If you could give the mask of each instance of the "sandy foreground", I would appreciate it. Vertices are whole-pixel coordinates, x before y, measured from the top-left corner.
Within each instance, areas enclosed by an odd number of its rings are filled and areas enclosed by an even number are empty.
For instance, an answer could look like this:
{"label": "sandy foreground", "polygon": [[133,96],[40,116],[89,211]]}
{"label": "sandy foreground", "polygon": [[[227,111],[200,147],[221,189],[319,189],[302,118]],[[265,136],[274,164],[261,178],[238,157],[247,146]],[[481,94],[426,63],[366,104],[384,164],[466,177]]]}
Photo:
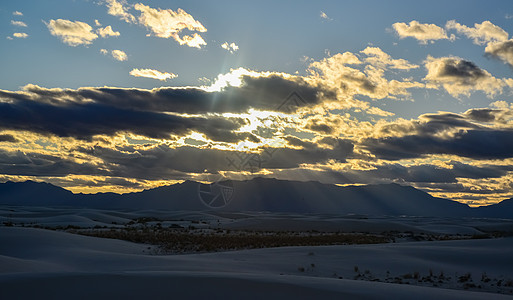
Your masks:
{"label": "sandy foreground", "polygon": [[[304,246],[172,255],[156,255],[155,246],[110,239],[106,239],[77,235],[61,231],[15,226],[0,226],[0,299],[116,299],[120,298],[175,299],[285,299],[476,299],[513,299],[513,258],[513,238],[476,239],[441,241],[404,242],[368,245]],[[77,210],[63,212],[7,209],[2,210],[3,221],[36,221],[44,224],[86,222],[87,217],[77,215]],[[438,230],[453,230],[462,226],[444,220],[445,227],[438,222]],[[268,226],[274,218],[266,217],[252,223]],[[369,224],[380,224],[379,220],[363,220],[368,228]],[[391,220],[381,220],[382,228],[391,224]],[[101,216],[103,212],[89,212],[91,216]],[[403,226],[411,226],[409,218]],[[244,224],[251,223],[246,217]],[[431,220],[427,226],[434,226]],[[402,223],[396,220],[393,224]]]}

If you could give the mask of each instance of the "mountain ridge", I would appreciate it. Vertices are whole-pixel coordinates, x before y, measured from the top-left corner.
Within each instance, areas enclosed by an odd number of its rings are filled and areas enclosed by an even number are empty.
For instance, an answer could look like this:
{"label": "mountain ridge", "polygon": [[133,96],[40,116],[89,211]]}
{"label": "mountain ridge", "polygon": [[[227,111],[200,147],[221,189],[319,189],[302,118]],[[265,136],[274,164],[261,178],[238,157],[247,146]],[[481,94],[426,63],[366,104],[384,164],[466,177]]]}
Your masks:
{"label": "mountain ridge", "polygon": [[471,209],[465,204],[446,199],[433,197],[427,193],[410,186],[403,186],[395,183],[344,187],[312,181],[300,182],[258,177],[249,180],[235,181],[222,181],[208,185],[188,180],[180,183],[125,194],[107,193],[85,194],[75,194],[68,190],[49,183],[29,181],[0,183],[0,204],[9,205],[50,206],[68,206],[107,209],[149,209],[194,210],[253,211],[263,211],[297,213],[323,213],[346,214],[385,215],[433,216],[462,217],[488,217],[513,218],[513,198],[493,205]]}

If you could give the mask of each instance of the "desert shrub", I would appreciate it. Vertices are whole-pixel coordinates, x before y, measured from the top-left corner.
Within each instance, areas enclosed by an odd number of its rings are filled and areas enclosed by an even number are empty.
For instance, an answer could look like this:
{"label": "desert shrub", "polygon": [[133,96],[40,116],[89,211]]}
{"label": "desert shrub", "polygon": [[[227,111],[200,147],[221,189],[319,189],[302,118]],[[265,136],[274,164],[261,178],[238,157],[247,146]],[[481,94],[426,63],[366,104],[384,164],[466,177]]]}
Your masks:
{"label": "desert shrub", "polygon": [[186,229],[177,229],[153,227],[144,227],[140,228],[127,227],[123,228],[112,228],[109,230],[82,230],[75,232],[80,234],[105,238],[110,238],[126,240],[133,242],[151,244],[160,246],[164,252],[205,252],[225,250],[291,246],[308,246],[329,245],[352,244],[379,243],[388,242],[386,238],[379,236],[356,234],[315,234],[307,235],[291,232],[268,232],[264,234],[260,233],[241,231],[236,231],[226,232],[198,230],[190,227]]}
{"label": "desert shrub", "polygon": [[467,273],[463,275],[458,278],[458,282],[462,283],[467,282],[472,280],[471,273]]}
{"label": "desert shrub", "polygon": [[486,283],[491,281],[491,280],[487,275],[486,273],[483,273],[481,279],[481,281]]}
{"label": "desert shrub", "polygon": [[418,280],[420,276],[419,272],[415,271],[413,274],[413,279]]}

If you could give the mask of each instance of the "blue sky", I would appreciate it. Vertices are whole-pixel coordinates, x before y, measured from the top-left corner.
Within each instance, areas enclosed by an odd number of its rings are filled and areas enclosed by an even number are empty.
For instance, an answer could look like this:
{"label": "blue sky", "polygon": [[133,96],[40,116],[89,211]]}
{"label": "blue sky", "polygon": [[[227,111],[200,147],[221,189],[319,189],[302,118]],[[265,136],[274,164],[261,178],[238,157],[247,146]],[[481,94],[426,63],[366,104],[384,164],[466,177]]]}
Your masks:
{"label": "blue sky", "polygon": [[[513,5],[508,1],[432,1],[423,3],[410,1],[133,1],[20,1],[0,3],[0,66],[1,97],[6,111],[0,135],[0,165],[4,166],[2,180],[44,180],[78,191],[131,191],[189,179],[206,181],[206,175],[221,174],[226,177],[265,176],[288,179],[307,179],[339,184],[359,184],[396,182],[412,185],[436,195],[476,205],[496,202],[511,196],[510,145],[499,140],[513,132],[509,122],[513,87],[513,41]],[[224,157],[242,150],[262,154],[268,147],[280,149],[294,162],[269,164],[255,172],[227,169]],[[275,109],[294,90],[310,95],[312,102],[292,113]],[[174,164],[177,158],[198,162],[192,153],[223,161],[204,165],[207,173]],[[144,122],[145,118],[166,118],[170,115],[177,118],[139,128],[126,117]],[[166,168],[158,171],[160,176],[136,176],[156,171],[150,157],[158,157]],[[270,138],[255,133],[267,125],[276,134]],[[108,119],[117,120],[108,124],[95,118],[95,110]],[[427,144],[415,153],[407,143]],[[495,139],[479,145],[480,135]],[[490,144],[490,150],[469,151]],[[26,124],[26,114],[32,116],[33,124]],[[158,73],[168,80],[156,80]],[[64,118],[75,114],[76,121]],[[159,126],[172,126],[166,132]],[[140,154],[141,161],[132,158]]]}

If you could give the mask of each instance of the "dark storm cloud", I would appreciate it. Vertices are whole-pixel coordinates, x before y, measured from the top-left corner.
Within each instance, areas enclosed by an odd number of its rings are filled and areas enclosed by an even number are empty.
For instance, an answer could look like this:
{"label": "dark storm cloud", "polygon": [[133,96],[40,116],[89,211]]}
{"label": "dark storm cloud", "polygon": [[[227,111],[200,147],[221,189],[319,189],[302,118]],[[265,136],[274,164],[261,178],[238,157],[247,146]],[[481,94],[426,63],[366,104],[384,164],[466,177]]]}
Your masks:
{"label": "dark storm cloud", "polygon": [[254,140],[257,138],[249,134],[234,133],[233,130],[238,129],[245,121],[239,118],[203,117],[187,117],[148,111],[138,111],[131,109],[105,105],[100,103],[89,102],[79,103],[67,103],[63,105],[56,105],[28,100],[18,100],[11,102],[0,102],[0,129],[23,130],[45,134],[51,134],[62,137],[72,137],[80,139],[90,139],[95,135],[113,135],[118,132],[130,132],[152,138],[168,138],[172,135],[183,135],[193,131],[203,133],[213,140],[231,142],[248,139]]}
{"label": "dark storm cloud", "polygon": [[335,184],[374,184],[395,182],[404,183],[408,183],[427,188],[439,189],[450,192],[458,192],[466,190],[464,186],[458,183],[457,178],[470,178],[474,179],[497,178],[506,175],[511,167],[495,166],[484,166],[478,167],[456,162],[451,162],[454,168],[450,169],[428,164],[407,167],[402,165],[393,163],[378,166],[374,169],[370,170],[347,170],[339,171],[328,168],[304,169],[299,168],[283,169],[274,170],[269,176],[281,179],[294,180],[301,177],[301,180],[311,180]]}
{"label": "dark storm cloud", "polygon": [[[427,189],[433,191],[447,193],[455,193],[476,194],[474,200],[483,200],[483,195],[491,195],[505,193],[510,193],[513,188],[513,183],[507,182],[503,183],[500,187],[486,188],[476,188],[473,186],[465,186],[460,183],[436,183],[422,182],[420,183],[415,183],[415,187]],[[458,198],[468,199],[472,199],[472,196],[466,195],[458,195]]]}
{"label": "dark storm cloud", "polygon": [[[217,92],[210,92],[197,88],[160,88],[151,90],[111,88],[47,89],[28,84],[21,92],[0,91],[0,129],[25,130],[45,134],[52,134],[62,137],[73,137],[81,139],[88,139],[98,134],[112,135],[118,132],[130,132],[152,138],[168,138],[172,135],[184,135],[192,131],[203,133],[209,138],[216,141],[235,142],[247,139],[256,142],[260,141],[255,135],[248,133],[234,133],[245,121],[240,118],[222,118],[208,113],[236,113],[245,112],[252,108],[289,112],[291,107],[294,109],[319,102],[321,96],[329,93],[307,84],[302,78],[287,79],[277,75],[272,75],[265,77],[243,76],[241,87],[228,86]],[[299,99],[287,99],[291,95],[295,95]],[[180,114],[199,115],[203,116],[185,116]],[[295,103],[284,103],[291,100]]]}
{"label": "dark storm cloud", "polygon": [[309,129],[309,130],[326,134],[331,134],[334,130],[334,129],[330,124],[326,124],[325,120],[314,119],[312,118],[308,120],[306,126],[305,124],[305,129]]}
{"label": "dark storm cloud", "polygon": [[389,164],[381,166],[374,170],[354,172],[354,176],[365,178],[386,178],[395,181],[413,182],[418,183],[422,182],[439,183],[453,183],[457,182],[457,178],[469,178],[473,179],[492,178],[498,178],[507,174],[508,170],[498,166],[474,166],[458,162],[450,162],[451,168],[442,168],[438,166],[427,164],[406,167],[399,164]]}
{"label": "dark storm cloud", "polygon": [[254,155],[248,152],[223,150],[207,148],[203,149],[187,146],[172,148],[166,145],[161,145],[146,150],[138,149],[133,146],[129,146],[113,149],[96,146],[91,148],[80,147],[76,150],[101,159],[108,168],[112,176],[146,179],[157,179],[166,178],[171,172],[202,173],[206,170],[211,173],[222,171],[249,171],[249,166],[242,163],[252,159],[252,171],[257,171],[261,168],[294,168],[305,163],[315,163],[324,162],[330,159],[343,161],[352,153],[353,145],[347,140],[335,140],[331,148],[321,148],[313,143],[305,142],[303,149],[269,148],[260,155]]}
{"label": "dark storm cloud", "polygon": [[293,168],[297,167],[301,164],[312,164],[325,162],[329,160],[335,160],[340,162],[344,162],[348,156],[352,154],[354,146],[351,141],[340,139],[336,139],[331,148],[321,148],[317,145],[312,143],[309,145],[302,146],[304,148],[299,150],[287,148],[281,148],[269,149],[273,155],[266,157],[264,155],[265,168],[269,168],[273,169],[278,168]]}
{"label": "dark storm cloud", "polygon": [[399,137],[389,137],[377,139],[370,139],[364,142],[364,147],[366,148],[379,158],[391,160],[396,160],[410,158],[417,158],[429,154],[451,154],[476,159],[501,159],[513,157],[513,130],[469,130],[458,132],[451,137],[441,137],[430,135],[411,135]]}
{"label": "dark storm cloud", "polygon": [[481,122],[491,122],[495,120],[496,118],[496,114],[501,112],[501,110],[484,108],[486,109],[471,109],[465,112],[465,116],[466,114],[470,119]]}
{"label": "dark storm cloud", "polygon": [[440,69],[437,75],[440,77],[447,77],[460,78],[464,80],[474,81],[480,78],[488,76],[485,72],[472,62],[470,61],[454,59],[447,59]]}
{"label": "dark storm cloud", "polygon": [[9,100],[28,100],[60,106],[72,103],[78,103],[83,104],[91,102],[101,105],[129,110],[157,112],[165,112],[195,114],[216,113],[223,113],[227,112],[238,113],[247,111],[251,108],[257,109],[278,111],[287,108],[281,105],[293,91],[303,99],[294,103],[297,107],[318,103],[322,96],[334,96],[334,94],[310,85],[301,78],[287,79],[277,75],[273,75],[266,77],[253,77],[245,75],[242,79],[242,85],[238,87],[228,86],[219,91],[207,91],[199,88],[191,87],[182,88],[164,87],[150,90],[133,88],[129,89],[108,87],[100,88],[80,88],[76,90],[66,89],[48,89],[33,85],[26,86],[23,92],[0,91],[0,99]]}
{"label": "dark storm cloud", "polygon": [[447,130],[462,129],[482,129],[482,126],[473,122],[472,117],[476,115],[472,113],[468,115],[461,115],[453,113],[443,112],[435,114],[425,114],[420,116],[418,120],[414,120],[407,123],[394,123],[394,122],[384,125],[379,128],[379,136],[396,136],[417,135],[422,136],[438,134]]}
{"label": "dark storm cloud", "polygon": [[415,129],[417,135],[426,135],[440,133],[440,132],[456,128],[471,129],[477,129],[481,128],[481,126],[472,122],[464,116],[458,114],[452,113],[446,113],[444,112],[436,114],[426,114],[421,116],[422,123],[417,123]]}
{"label": "dark storm cloud", "polygon": [[340,86],[343,90],[352,89],[356,86],[357,86],[361,89],[368,92],[369,93],[374,93],[377,87],[374,83],[367,78],[367,77],[350,74],[349,74],[341,76],[342,80],[341,79]]}
{"label": "dark storm cloud", "polygon": [[0,150],[0,170],[2,170],[2,174],[13,175],[38,176],[64,176],[72,174],[83,175],[109,175],[109,172],[100,166],[87,163],[78,163],[68,158],[64,158],[59,156],[48,155],[37,153],[27,153],[20,151],[11,152]]}
{"label": "dark storm cloud", "polygon": [[8,134],[0,134],[0,142],[8,142],[15,143],[19,141],[12,135]]}
{"label": "dark storm cloud", "polygon": [[379,133],[380,138],[370,138],[363,141],[361,146],[381,159],[396,160],[420,157],[431,154],[448,154],[477,159],[499,159],[513,157],[513,130],[488,127],[480,123],[488,123],[508,120],[509,110],[473,109],[461,114],[448,113],[428,114],[420,116],[418,120],[407,122],[391,123],[381,127]]}

